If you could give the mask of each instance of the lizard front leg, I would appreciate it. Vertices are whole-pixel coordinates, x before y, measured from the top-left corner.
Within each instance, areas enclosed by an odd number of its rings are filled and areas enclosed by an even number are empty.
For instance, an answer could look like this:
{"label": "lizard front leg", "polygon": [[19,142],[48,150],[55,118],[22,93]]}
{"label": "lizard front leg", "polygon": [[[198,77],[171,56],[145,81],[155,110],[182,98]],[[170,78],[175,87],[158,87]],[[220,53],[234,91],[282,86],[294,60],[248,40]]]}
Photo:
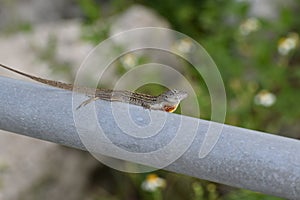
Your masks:
{"label": "lizard front leg", "polygon": [[101,98],[98,97],[92,97],[82,102],[76,109],[77,110],[83,106],[85,106],[93,101],[95,101]]}

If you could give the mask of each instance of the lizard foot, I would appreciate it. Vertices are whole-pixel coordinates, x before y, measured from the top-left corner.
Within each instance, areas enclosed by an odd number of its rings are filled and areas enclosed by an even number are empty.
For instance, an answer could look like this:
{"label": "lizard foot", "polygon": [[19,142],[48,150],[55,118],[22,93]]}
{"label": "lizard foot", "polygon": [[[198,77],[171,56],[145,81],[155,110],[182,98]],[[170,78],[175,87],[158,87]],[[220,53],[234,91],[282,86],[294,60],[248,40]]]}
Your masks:
{"label": "lizard foot", "polygon": [[92,97],[82,102],[76,109],[77,110],[81,108],[83,106],[85,106],[93,101],[95,101],[99,99],[99,97]]}

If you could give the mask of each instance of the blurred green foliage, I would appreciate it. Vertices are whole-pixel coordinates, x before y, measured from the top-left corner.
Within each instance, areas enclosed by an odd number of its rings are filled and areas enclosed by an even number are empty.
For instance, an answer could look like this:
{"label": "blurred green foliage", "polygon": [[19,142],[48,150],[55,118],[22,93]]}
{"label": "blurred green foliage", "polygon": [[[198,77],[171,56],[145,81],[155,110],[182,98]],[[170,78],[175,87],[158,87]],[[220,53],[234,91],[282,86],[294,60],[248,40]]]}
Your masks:
{"label": "blurred green foliage", "polygon": [[[152,1],[146,1],[138,0],[138,2],[152,8],[170,22],[173,28],[190,36],[201,44],[208,52],[216,63],[221,73],[226,88],[226,92],[228,100],[227,119],[227,123],[248,128],[262,130],[277,134],[283,124],[287,124],[292,125],[297,123],[300,116],[300,107],[297,105],[300,100],[299,58],[299,44],[286,55],[281,55],[278,51],[278,43],[281,37],[285,37],[292,32],[299,34],[300,25],[297,16],[297,11],[300,9],[296,1],[294,8],[286,7],[279,8],[278,19],[269,20],[261,18],[255,18],[258,27],[247,34],[242,34],[243,23],[247,23],[249,19],[249,4],[245,1],[238,1],[232,0],[224,1],[220,0],[204,1],[189,0],[184,2],[167,0],[162,3],[156,0]],[[276,102],[270,107],[255,105],[253,100],[255,96],[261,90],[266,90],[272,93],[276,96]],[[206,119],[210,116],[202,116]]]}
{"label": "blurred green foliage", "polygon": [[[300,51],[296,48],[285,55],[280,55],[278,48],[280,38],[285,37],[292,32],[299,33],[300,22],[297,18],[297,5],[291,10],[283,6],[279,11],[277,19],[269,20],[261,18],[255,18],[258,28],[246,34],[240,30],[249,18],[249,4],[245,1],[227,0],[200,1],[192,0],[182,2],[178,0],[174,1],[168,0],[162,3],[158,0],[148,1],[139,0],[133,1],[115,0],[111,5],[111,10],[100,16],[104,11],[96,0],[79,1],[87,21],[83,28],[83,38],[97,44],[109,36],[109,29],[110,17],[136,3],[142,4],[151,8],[168,20],[173,28],[190,36],[201,44],[211,56],[220,70],[226,89],[228,104],[226,123],[253,129],[262,130],[277,134],[283,125],[293,126],[300,117],[300,107],[296,104],[300,101],[299,84],[300,73],[298,56]],[[276,101],[273,105],[268,107],[255,104],[253,98],[262,90],[266,90],[275,95]],[[210,119],[210,98],[207,92],[198,93],[198,97],[202,112],[201,118]],[[202,82],[201,77],[194,77],[195,71],[190,67],[190,72],[186,72],[195,82],[196,87]],[[199,91],[207,91],[205,84],[201,84]]]}
{"label": "blurred green foliage", "polygon": [[2,33],[7,34],[5,35],[10,35],[10,34],[22,32],[25,33],[31,33],[32,31],[32,25],[30,23],[26,22],[15,22],[17,23],[12,23],[5,27],[2,31]]}
{"label": "blurred green foliage", "polygon": [[84,22],[90,24],[94,23],[96,21],[100,19],[101,13],[100,4],[97,4],[96,1],[92,0],[77,0],[78,3],[81,9],[84,16]]}
{"label": "blurred green foliage", "polygon": [[[96,10],[101,7],[95,4],[96,0],[80,1],[81,8],[87,16],[89,22],[83,33],[84,38],[96,44],[108,37],[109,29],[109,23],[103,24],[111,15],[122,11],[136,3],[149,7],[169,21],[172,28],[185,34],[196,40],[206,49],[217,65],[221,73],[226,89],[228,103],[226,123],[238,126],[284,135],[284,132],[289,132],[289,127],[296,126],[300,118],[300,91],[300,57],[299,44],[300,22],[298,15],[300,1],[296,1],[292,7],[280,7],[278,11],[278,17],[273,19],[254,17],[249,17],[250,6],[246,1],[228,0],[190,0],[186,1],[172,0],[161,1],[155,0],[150,1],[140,0],[133,1],[116,0],[111,3],[111,11],[106,15],[95,14]],[[280,198],[270,196],[245,190],[235,189],[220,185],[194,179],[189,177],[162,172],[157,172],[166,179],[167,187],[162,192],[162,199],[233,200],[237,199],[262,200],[279,200]],[[144,179],[144,175],[128,175],[129,179],[115,182],[116,186],[126,185],[127,190],[136,198],[130,198],[123,193],[115,194],[119,199],[155,199],[160,198],[149,194],[141,189],[140,185]],[[201,78],[197,76],[191,67],[185,74],[199,90],[198,96],[203,118],[210,119],[210,112],[209,95],[200,91],[206,91],[206,87]],[[292,137],[300,138],[300,135],[287,135]],[[128,183],[133,184],[128,187]]]}

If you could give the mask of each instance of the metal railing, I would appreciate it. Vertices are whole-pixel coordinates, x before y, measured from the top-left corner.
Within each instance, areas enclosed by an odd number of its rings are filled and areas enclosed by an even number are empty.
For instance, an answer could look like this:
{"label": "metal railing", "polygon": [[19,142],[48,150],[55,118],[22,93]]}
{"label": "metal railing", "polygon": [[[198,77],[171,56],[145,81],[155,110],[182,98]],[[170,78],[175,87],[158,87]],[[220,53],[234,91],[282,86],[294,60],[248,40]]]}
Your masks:
{"label": "metal railing", "polygon": [[[160,133],[156,141],[158,146],[168,144],[174,136],[174,128],[183,120],[187,125],[197,123],[199,124],[195,137],[187,150],[176,160],[163,169],[167,170],[241,188],[248,189],[291,199],[300,199],[300,141],[251,130],[225,125],[217,142],[211,152],[203,158],[199,158],[199,151],[208,128],[211,122],[175,114],[156,111],[151,111],[157,116],[168,117],[168,122]],[[62,90],[38,84],[0,77],[0,129],[80,149],[86,150],[75,126],[72,104],[72,92]],[[101,127],[114,143],[125,148],[130,151],[151,152],[154,148],[146,140],[125,137],[121,129],[117,129],[111,112],[107,108],[110,102],[96,101],[96,107],[101,107],[100,120],[105,121],[105,126]],[[119,104],[115,105],[118,109],[128,105],[133,118],[139,118],[135,113],[146,112],[141,108],[130,105]],[[151,130],[146,129],[142,134],[150,134]],[[185,134],[186,130],[180,129],[178,134]],[[155,118],[150,119],[155,122]],[[162,155],[167,157],[170,155]]]}

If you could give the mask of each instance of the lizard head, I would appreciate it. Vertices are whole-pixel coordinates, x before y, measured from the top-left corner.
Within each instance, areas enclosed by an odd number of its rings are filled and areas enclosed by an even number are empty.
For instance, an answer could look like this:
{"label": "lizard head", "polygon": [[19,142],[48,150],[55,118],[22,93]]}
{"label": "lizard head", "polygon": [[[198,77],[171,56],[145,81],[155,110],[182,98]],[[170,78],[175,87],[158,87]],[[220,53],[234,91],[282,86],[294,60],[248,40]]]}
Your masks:
{"label": "lizard head", "polygon": [[174,89],[173,89],[165,92],[158,96],[158,100],[159,102],[162,106],[164,111],[170,112],[174,112],[177,108],[181,100],[185,99],[188,95],[187,92]]}

